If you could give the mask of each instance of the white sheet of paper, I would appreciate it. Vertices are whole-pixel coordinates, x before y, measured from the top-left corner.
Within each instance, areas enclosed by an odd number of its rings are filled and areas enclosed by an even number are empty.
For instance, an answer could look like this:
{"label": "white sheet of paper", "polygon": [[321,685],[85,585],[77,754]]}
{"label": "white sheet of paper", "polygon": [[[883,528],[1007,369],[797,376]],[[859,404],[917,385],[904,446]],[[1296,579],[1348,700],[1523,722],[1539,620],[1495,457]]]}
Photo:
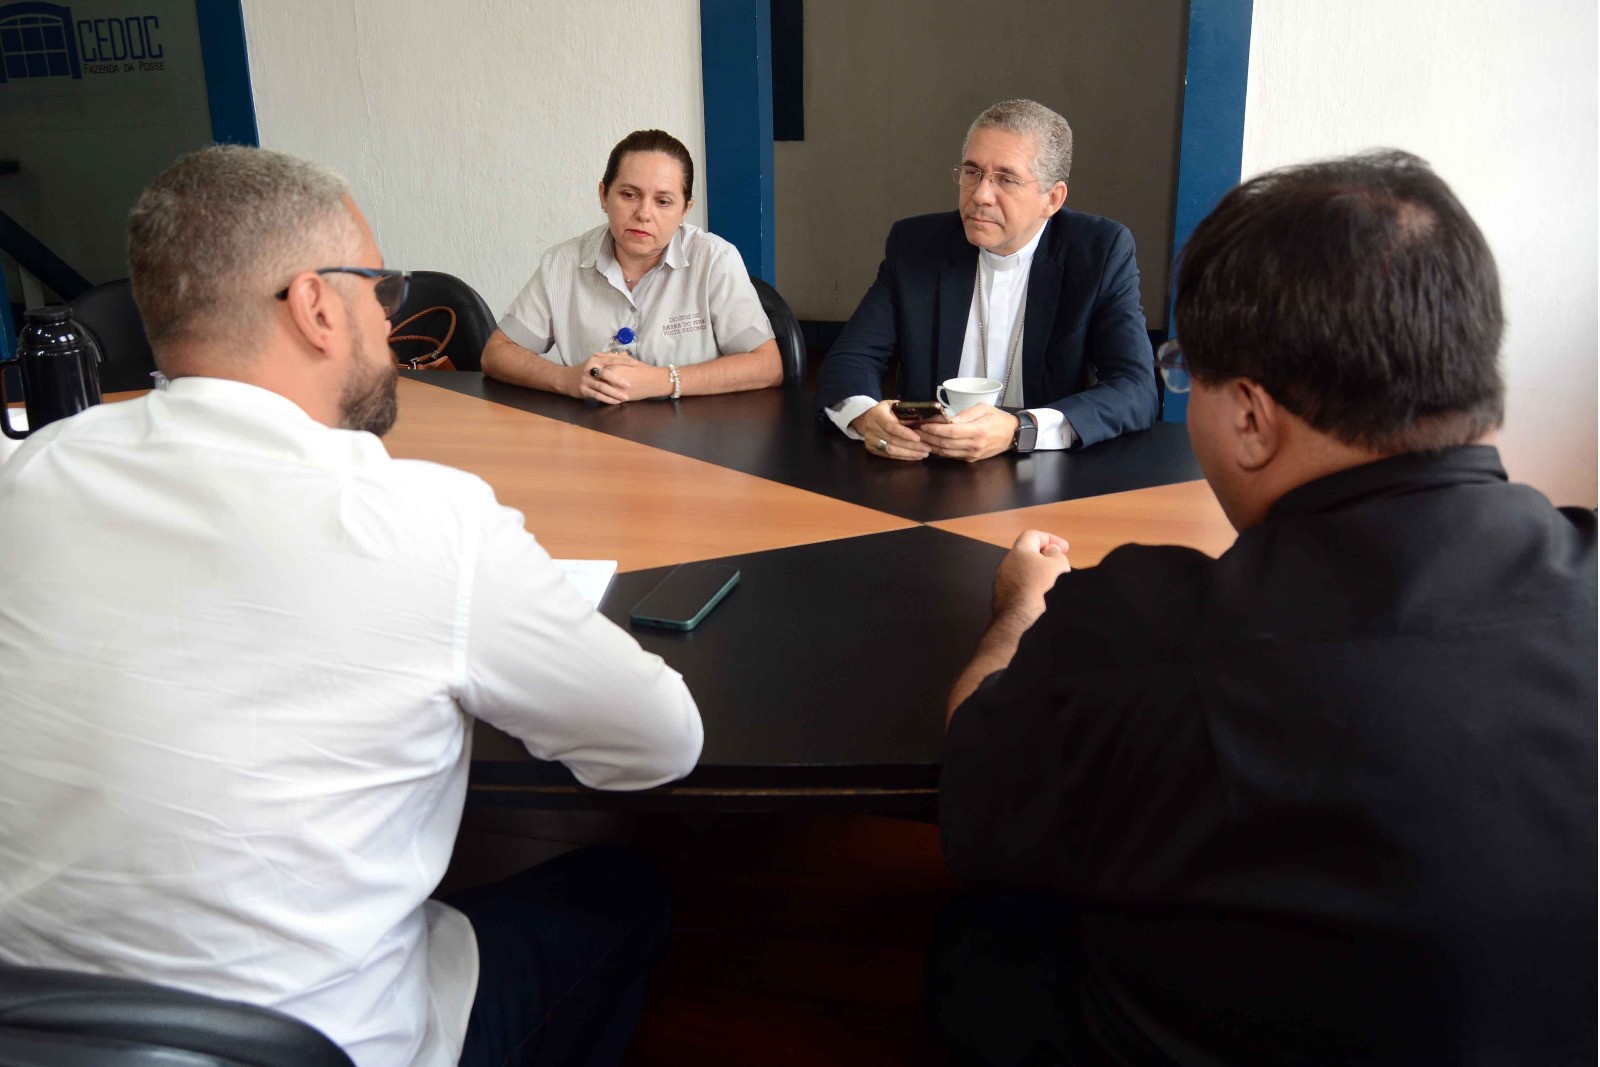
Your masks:
{"label": "white sheet of paper", "polygon": [[594,606],[598,608],[618,568],[618,560],[570,559],[555,558],[554,562],[563,570],[570,583]]}

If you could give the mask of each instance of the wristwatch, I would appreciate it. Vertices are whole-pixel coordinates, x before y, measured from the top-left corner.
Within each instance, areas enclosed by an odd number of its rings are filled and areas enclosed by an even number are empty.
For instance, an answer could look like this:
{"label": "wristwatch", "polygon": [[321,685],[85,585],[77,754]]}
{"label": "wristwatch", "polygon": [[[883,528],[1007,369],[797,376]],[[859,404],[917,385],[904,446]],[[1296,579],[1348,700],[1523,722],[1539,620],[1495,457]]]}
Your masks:
{"label": "wristwatch", "polygon": [[1037,433],[1037,423],[1035,417],[1029,412],[1025,410],[1020,410],[1013,413],[1019,422],[1011,446],[1014,451],[1021,453],[1029,453],[1035,449]]}

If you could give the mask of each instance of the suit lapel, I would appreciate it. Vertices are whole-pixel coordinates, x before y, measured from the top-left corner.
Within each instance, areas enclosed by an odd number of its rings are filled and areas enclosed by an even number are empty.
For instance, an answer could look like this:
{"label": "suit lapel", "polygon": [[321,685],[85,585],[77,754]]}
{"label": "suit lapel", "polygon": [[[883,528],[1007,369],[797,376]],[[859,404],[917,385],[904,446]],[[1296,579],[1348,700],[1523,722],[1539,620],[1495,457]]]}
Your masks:
{"label": "suit lapel", "polygon": [[1026,298],[1022,352],[1024,402],[1042,403],[1046,395],[1044,351],[1053,327],[1061,293],[1061,288],[1064,228],[1058,216],[1048,221],[1031,265]]}
{"label": "suit lapel", "polygon": [[958,375],[963,345],[972,305],[977,265],[977,249],[966,240],[965,235],[959,227],[941,269],[939,278],[938,319],[935,358],[932,365],[933,375],[930,390],[948,379]]}

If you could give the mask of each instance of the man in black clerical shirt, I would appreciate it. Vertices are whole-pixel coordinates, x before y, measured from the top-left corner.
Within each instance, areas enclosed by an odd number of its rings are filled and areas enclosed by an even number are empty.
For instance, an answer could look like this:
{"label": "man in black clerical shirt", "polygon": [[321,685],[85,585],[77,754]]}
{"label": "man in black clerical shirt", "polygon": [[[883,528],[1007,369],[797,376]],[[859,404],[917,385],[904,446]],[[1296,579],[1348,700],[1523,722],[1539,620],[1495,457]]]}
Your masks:
{"label": "man in black clerical shirt", "polygon": [[1389,151],[1272,172],[1235,188],[1193,234],[1177,275],[1176,340],[1157,357],[1171,389],[1192,385],[1188,429],[1199,463],[1240,537],[1219,560],[1179,547],[1124,546],[1094,568],[1070,573],[1060,537],[1029,531],[999,567],[993,624],[953,692],[939,811],[948,866],[974,889],[948,912],[928,957],[929,1016],[960,1063],[1594,1063],[1596,1054],[1596,514],[1554,507],[1532,488],[1508,482],[1491,439],[1502,418],[1501,309],[1495,264],[1479,229],[1423,160]]}

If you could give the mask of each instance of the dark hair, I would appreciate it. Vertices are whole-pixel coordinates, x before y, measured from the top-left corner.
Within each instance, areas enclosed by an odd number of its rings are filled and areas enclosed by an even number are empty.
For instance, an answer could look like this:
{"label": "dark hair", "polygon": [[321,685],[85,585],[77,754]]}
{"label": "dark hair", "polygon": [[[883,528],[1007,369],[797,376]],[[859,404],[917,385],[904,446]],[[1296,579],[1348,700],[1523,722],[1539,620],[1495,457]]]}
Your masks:
{"label": "dark hair", "polygon": [[673,158],[681,165],[683,174],[683,194],[686,202],[692,199],[694,168],[689,152],[679,140],[664,131],[653,129],[634,131],[618,142],[610,152],[601,185],[603,192],[608,191],[615,178],[623,158],[632,152],[660,152]]}
{"label": "dark hair", "polygon": [[1246,377],[1260,383],[1278,402],[1316,429],[1349,444],[1381,452],[1433,449],[1476,441],[1503,421],[1503,386],[1498,366],[1503,320],[1496,265],[1483,235],[1445,183],[1417,156],[1394,150],[1378,151],[1271,171],[1235,187],[1197,228],[1182,253],[1177,282],[1174,324],[1192,372],[1204,382]]}

